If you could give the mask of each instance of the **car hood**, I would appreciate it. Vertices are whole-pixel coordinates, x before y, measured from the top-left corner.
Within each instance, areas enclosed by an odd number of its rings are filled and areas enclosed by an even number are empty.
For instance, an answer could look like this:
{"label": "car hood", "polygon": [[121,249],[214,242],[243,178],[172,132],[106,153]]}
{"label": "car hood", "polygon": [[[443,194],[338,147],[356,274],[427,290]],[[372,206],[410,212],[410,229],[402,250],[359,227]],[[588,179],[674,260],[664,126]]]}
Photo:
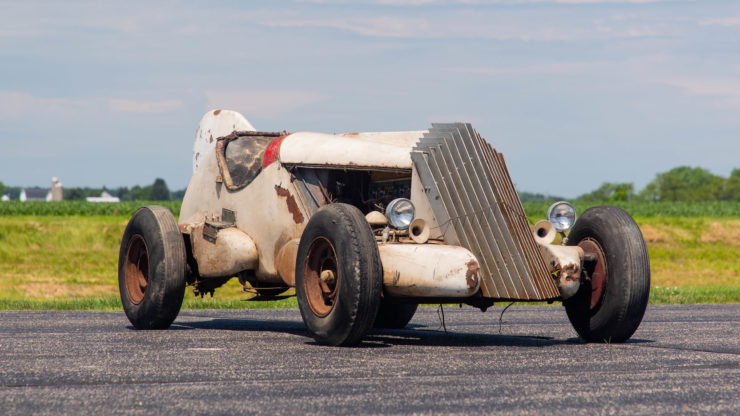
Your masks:
{"label": "car hood", "polygon": [[383,132],[331,134],[308,132],[300,132],[291,134],[284,138],[280,146],[279,158],[281,163],[291,165],[321,167],[341,167],[349,169],[377,168],[388,169],[411,169],[412,163],[410,156],[410,151],[426,131],[409,131],[405,132]]}

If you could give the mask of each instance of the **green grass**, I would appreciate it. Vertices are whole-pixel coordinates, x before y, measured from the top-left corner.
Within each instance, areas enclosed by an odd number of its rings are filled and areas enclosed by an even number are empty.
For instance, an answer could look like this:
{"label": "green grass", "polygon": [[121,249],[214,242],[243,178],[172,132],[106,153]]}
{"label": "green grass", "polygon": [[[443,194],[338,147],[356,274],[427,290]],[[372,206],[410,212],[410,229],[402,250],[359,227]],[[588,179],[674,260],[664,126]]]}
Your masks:
{"label": "green grass", "polygon": [[[664,287],[726,287],[732,293],[737,294],[740,287],[740,218],[694,217],[653,217],[651,218],[636,218],[647,244],[651,263],[653,286]],[[734,302],[740,302],[740,297],[736,296]]]}
{"label": "green grass", "polygon": [[106,311],[121,310],[121,303],[119,297],[107,296],[105,297],[98,297],[71,299],[14,299],[0,298],[0,310],[91,310]]}
{"label": "green grass", "polygon": [[121,236],[128,218],[120,216],[72,216],[68,217],[48,216],[20,216],[16,217],[0,217],[0,299],[23,300],[63,300],[81,298],[97,298],[116,294],[116,277],[118,250]]}
{"label": "green grass", "polygon": [[[641,202],[619,202],[607,204],[620,207],[635,217],[641,217],[645,218],[660,217],[740,217],[740,202],[730,201],[686,202]],[[547,210],[551,204],[542,202],[529,202],[523,204],[527,215],[532,222],[545,218]],[[599,203],[574,203],[577,213],[581,213],[591,206],[606,205]]]}
{"label": "green grass", "polygon": [[[153,202],[139,201],[127,201],[116,203],[92,203],[84,201],[43,202],[35,201],[25,202],[15,201],[0,202],[0,216],[27,216],[32,215],[55,216],[123,216],[128,217],[140,207],[146,205],[163,205],[172,211],[175,216],[179,215],[181,201],[157,201]],[[704,216],[717,217],[740,217],[740,202],[726,201],[694,202],[619,202],[611,204],[621,207],[634,216],[643,217],[700,217]],[[529,202],[523,204],[528,217],[533,220],[543,219],[550,203]],[[578,212],[582,212],[589,207],[602,204],[588,203],[575,203]]]}
{"label": "green grass", "polygon": [[54,202],[32,201],[23,202],[17,201],[8,201],[4,202],[0,202],[0,216],[118,216],[129,217],[140,207],[147,205],[161,205],[166,207],[177,217],[179,214],[181,203],[180,201],[129,201],[113,203],[96,203],[84,201],[66,201]]}
{"label": "green grass", "polygon": [[[108,311],[123,311],[119,296],[106,296],[102,297],[67,299],[47,299],[43,300],[37,299],[33,300],[27,299],[8,299],[0,298],[0,310],[85,310]],[[298,306],[295,296],[275,301],[248,301],[236,299],[202,298],[195,298],[192,294],[188,293],[181,309],[259,309],[282,308],[293,308]]]}
{"label": "green grass", "polygon": [[651,288],[650,299],[650,304],[685,304],[736,303],[740,302],[740,286],[681,286],[667,287],[655,286]]}
{"label": "green grass", "polygon": [[[129,217],[123,215],[113,216],[72,215],[68,216],[49,215],[45,216],[0,216],[0,309],[55,309],[120,310],[117,282],[117,261],[120,239]],[[652,267],[652,285],[651,303],[740,303],[740,217],[716,216],[672,217],[652,215],[636,218],[647,241]],[[218,289],[214,298],[195,298],[188,288],[184,309],[296,307],[295,298],[272,302],[245,302],[252,295],[244,292],[235,279]]]}

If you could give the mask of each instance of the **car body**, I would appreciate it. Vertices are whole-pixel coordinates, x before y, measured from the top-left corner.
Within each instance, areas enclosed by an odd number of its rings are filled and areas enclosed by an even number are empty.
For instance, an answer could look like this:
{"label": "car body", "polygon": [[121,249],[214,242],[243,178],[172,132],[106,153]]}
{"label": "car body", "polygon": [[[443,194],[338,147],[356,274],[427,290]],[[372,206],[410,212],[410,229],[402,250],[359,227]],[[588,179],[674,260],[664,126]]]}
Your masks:
{"label": "car body", "polygon": [[[608,245],[634,247],[639,256],[625,272],[649,288],[649,266],[641,235],[634,223],[615,235],[606,227],[607,237],[587,234],[571,244],[552,244],[555,237],[552,220],[529,225],[502,156],[467,123],[434,124],[427,130],[332,134],[308,132],[259,132],[238,112],[216,109],[205,114],[197,129],[193,152],[193,173],[183,201],[177,226],[180,236],[168,237],[186,264],[177,266],[173,286],[193,285],[196,294],[210,293],[233,276],[268,299],[295,286],[302,315],[314,338],[331,345],[355,345],[372,326],[403,327],[420,303],[464,302],[484,310],[497,301],[572,301],[568,314],[595,316],[606,299],[620,298],[610,303],[628,303],[635,312],[629,323],[601,325],[621,330],[595,333],[588,326],[573,324],[584,338],[628,338],[640,323],[647,299],[647,289],[642,289],[638,300],[623,299],[623,293],[609,294],[607,283],[616,285],[619,277],[607,274]],[[156,279],[152,261],[164,261],[139,246],[155,245],[145,238],[132,250],[130,239],[122,242],[119,276],[124,308],[136,281]],[[568,203],[560,203],[553,215],[566,223],[562,234],[575,224],[575,212]],[[126,274],[137,267],[148,271]]]}

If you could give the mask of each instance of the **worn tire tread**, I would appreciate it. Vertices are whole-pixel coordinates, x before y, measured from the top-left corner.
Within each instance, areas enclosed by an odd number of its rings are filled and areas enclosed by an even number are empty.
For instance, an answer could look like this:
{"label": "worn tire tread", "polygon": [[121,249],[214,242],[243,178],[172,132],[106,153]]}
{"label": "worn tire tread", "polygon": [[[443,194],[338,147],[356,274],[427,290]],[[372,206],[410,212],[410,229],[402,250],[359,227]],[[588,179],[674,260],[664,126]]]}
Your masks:
{"label": "worn tire tread", "polygon": [[[577,245],[580,240],[586,237],[595,238],[602,246],[605,252],[608,274],[607,284],[601,306],[595,313],[591,313],[584,305],[590,298],[590,293],[584,293],[585,289],[576,294],[573,299],[564,302],[569,317],[580,336],[587,341],[617,343],[626,341],[633,335],[643,318],[649,297],[650,277],[650,269],[647,248],[639,228],[632,217],[621,208],[610,206],[598,206],[586,210],[579,219],[568,237],[568,245]],[[582,314],[589,314],[587,321]]]}
{"label": "worn tire tread", "polygon": [[[127,316],[134,327],[138,329],[167,329],[179,313],[183,301],[187,268],[185,244],[174,217],[167,208],[155,205],[141,207],[132,216],[124,232],[119,254],[119,287],[122,303]],[[130,238],[137,233],[143,236],[147,244],[150,266],[150,283],[140,304],[136,305],[128,301],[124,279],[124,260]],[[147,227],[157,227],[152,230],[142,229]]]}
{"label": "worn tire tread", "polygon": [[[341,203],[335,203],[323,207],[313,215],[303,234],[299,247],[296,265],[296,279],[297,293],[302,316],[313,337],[320,343],[339,346],[350,346],[358,344],[373,325],[377,313],[382,286],[382,266],[377,246],[372,231],[361,213],[356,207]],[[337,300],[347,307],[347,316],[339,316],[339,303],[326,318],[315,317],[303,296],[302,277],[304,260],[315,233],[325,236],[340,232],[345,233],[348,253],[351,258],[351,273],[343,274],[341,284],[349,284],[357,289],[349,292],[351,299],[346,298],[347,292],[339,290],[344,299]],[[339,323],[347,321],[348,328],[340,328]],[[333,223],[331,227],[325,225],[327,221]],[[347,260],[341,259],[338,252],[338,261]],[[338,246],[336,251],[343,251]]]}

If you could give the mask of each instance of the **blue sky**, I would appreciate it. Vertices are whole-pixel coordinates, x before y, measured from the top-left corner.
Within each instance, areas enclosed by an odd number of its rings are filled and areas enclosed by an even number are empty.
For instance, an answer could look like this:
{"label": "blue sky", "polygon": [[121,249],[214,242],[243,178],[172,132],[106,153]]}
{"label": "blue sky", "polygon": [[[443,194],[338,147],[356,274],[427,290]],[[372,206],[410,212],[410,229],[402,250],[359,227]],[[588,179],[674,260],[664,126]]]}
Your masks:
{"label": "blue sky", "polygon": [[185,188],[190,177],[192,140],[199,118],[211,107],[239,110],[260,130],[316,131],[327,132],[412,130],[425,129],[431,122],[468,121],[505,156],[518,189],[573,197],[597,188],[602,182],[634,182],[639,189],[659,173],[680,165],[700,166],[724,176],[740,165],[740,1],[608,1],[590,0],[474,1],[410,0],[318,1],[0,2],[0,180],[9,186],[46,185],[56,175],[67,186],[126,186],[150,184],[157,177],[165,178],[171,189]]}

